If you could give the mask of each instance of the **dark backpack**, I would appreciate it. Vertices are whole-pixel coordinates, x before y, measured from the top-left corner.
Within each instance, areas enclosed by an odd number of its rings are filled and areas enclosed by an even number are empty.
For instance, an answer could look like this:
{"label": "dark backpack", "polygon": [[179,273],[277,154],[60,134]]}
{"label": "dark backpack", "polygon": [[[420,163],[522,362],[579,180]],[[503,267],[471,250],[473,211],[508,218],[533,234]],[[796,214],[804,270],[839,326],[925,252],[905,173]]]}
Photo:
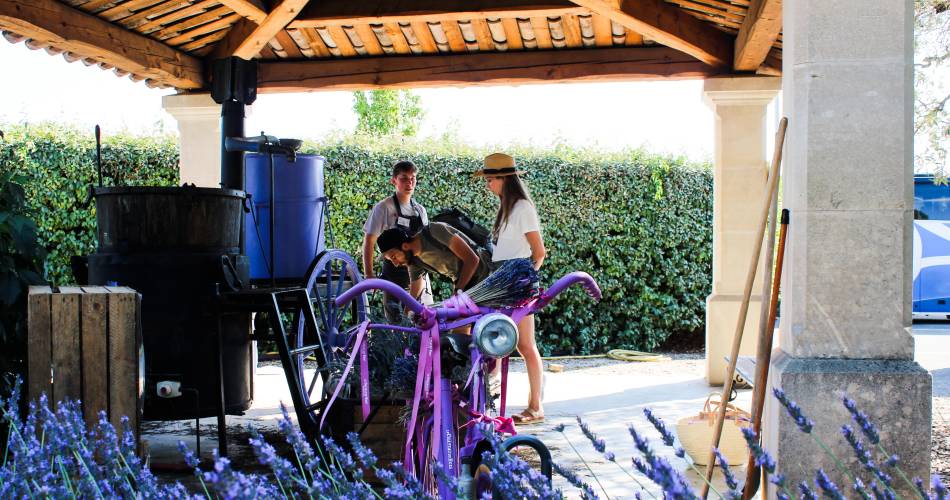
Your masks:
{"label": "dark backpack", "polygon": [[477,246],[488,249],[491,249],[491,233],[488,229],[472,220],[468,215],[456,208],[443,209],[443,210],[429,220],[433,222],[439,222],[444,223],[460,231],[471,239]]}

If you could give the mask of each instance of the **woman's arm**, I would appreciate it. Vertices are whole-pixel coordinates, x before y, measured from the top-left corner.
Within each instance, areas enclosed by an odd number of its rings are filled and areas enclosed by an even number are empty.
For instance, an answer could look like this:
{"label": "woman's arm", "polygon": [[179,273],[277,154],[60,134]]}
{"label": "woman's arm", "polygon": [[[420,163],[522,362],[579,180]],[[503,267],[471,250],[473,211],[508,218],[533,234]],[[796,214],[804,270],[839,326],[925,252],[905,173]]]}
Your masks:
{"label": "woman's arm", "polygon": [[525,237],[527,240],[531,249],[531,258],[535,269],[539,270],[543,262],[546,255],[546,251],[541,233],[538,231],[533,231],[525,233]]}

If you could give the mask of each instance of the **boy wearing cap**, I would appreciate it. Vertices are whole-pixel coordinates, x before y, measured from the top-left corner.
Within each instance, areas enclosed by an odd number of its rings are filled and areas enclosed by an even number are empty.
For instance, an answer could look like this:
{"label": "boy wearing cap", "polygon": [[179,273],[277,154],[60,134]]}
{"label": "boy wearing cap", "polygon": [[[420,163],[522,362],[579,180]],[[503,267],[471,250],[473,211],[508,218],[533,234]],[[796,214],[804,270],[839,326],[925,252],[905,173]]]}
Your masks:
{"label": "boy wearing cap", "polygon": [[[374,267],[375,251],[377,240],[385,230],[399,228],[411,233],[417,232],[428,223],[427,213],[424,207],[412,199],[416,184],[417,168],[412,161],[402,160],[393,164],[391,182],[395,189],[393,196],[385,198],[374,205],[364,226],[364,235],[362,247],[362,256],[364,276],[368,278],[376,277]],[[410,278],[407,269],[394,266],[389,260],[384,260],[379,277],[395,283],[406,290],[409,286]],[[384,299],[384,309],[386,320],[398,324],[401,319],[401,308],[397,301],[385,294]]]}
{"label": "boy wearing cap", "polygon": [[479,247],[467,235],[444,223],[434,222],[422,228],[418,233],[411,234],[397,227],[383,232],[377,240],[377,245],[384,258],[393,265],[399,267],[407,267],[411,279],[410,293],[417,298],[422,289],[421,277],[428,271],[445,276],[453,282],[454,290],[463,290],[485,279],[491,272],[491,256],[486,250]]}

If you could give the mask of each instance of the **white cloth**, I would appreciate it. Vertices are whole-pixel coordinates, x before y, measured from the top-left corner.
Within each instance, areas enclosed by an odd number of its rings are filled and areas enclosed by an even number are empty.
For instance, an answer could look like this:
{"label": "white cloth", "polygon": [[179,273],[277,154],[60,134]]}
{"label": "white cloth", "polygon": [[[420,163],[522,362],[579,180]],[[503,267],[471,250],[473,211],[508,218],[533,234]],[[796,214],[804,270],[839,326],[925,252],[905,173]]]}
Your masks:
{"label": "white cloth", "polygon": [[[385,230],[395,227],[403,227],[408,230],[408,220],[400,216],[396,209],[392,196],[389,196],[376,204],[370,212],[364,227],[364,233],[378,237]],[[423,225],[428,225],[428,220],[427,213],[424,207],[413,200],[410,200],[411,206],[401,204],[401,210],[403,214],[421,217]],[[399,219],[404,219],[405,225],[399,223]]]}
{"label": "white cloth", "polygon": [[531,258],[531,248],[525,235],[530,232],[541,231],[539,220],[536,209],[532,203],[527,200],[523,199],[515,203],[506,223],[502,227],[498,233],[498,238],[494,245],[492,260],[496,262],[519,258]]}

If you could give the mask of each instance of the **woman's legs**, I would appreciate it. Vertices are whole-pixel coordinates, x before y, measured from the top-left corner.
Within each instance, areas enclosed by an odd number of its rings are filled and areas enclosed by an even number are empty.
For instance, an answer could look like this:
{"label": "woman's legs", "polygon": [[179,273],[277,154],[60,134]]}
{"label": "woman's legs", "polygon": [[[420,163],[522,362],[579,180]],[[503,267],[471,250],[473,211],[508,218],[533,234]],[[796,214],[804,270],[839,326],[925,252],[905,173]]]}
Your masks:
{"label": "woman's legs", "polygon": [[542,360],[536,344],[535,335],[535,322],[534,315],[529,315],[522,319],[518,325],[519,335],[518,344],[517,348],[525,362],[527,372],[529,381],[529,388],[528,409],[532,410],[538,414],[543,416],[543,410],[541,398],[542,388]]}

